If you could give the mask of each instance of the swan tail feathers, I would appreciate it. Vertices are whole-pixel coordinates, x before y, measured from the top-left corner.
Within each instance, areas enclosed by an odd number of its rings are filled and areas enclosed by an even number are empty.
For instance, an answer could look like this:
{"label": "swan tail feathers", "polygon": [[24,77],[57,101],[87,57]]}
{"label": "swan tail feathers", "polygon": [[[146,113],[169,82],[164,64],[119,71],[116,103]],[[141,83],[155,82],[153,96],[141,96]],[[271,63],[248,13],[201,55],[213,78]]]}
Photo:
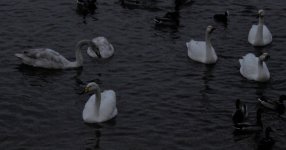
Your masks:
{"label": "swan tail feathers", "polygon": [[19,58],[23,58],[25,56],[23,54],[17,53],[14,55]]}

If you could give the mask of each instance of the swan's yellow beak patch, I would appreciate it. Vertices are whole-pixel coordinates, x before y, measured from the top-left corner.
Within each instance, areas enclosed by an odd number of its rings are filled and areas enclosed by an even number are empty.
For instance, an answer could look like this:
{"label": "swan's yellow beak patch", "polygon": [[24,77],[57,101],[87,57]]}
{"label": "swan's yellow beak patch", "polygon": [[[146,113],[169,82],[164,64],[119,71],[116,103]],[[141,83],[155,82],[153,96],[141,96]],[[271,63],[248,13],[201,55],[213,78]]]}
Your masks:
{"label": "swan's yellow beak patch", "polygon": [[85,87],[84,92],[85,93],[91,92],[90,91],[90,87]]}

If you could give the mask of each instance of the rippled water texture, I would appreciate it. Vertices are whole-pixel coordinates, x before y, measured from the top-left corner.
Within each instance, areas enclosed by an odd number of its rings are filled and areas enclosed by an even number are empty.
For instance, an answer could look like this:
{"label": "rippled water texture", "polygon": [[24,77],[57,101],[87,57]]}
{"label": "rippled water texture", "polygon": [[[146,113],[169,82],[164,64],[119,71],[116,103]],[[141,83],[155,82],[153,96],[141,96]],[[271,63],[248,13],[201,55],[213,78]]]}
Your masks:
{"label": "rippled water texture", "polygon": [[[61,0],[57,1],[39,0],[0,0],[0,7],[0,75],[0,150],[60,150],[67,149],[71,150],[94,149],[98,148],[108,150],[144,150],[149,149],[156,150],[165,149],[204,150],[210,149],[253,150],[257,145],[257,140],[263,135],[237,136],[233,135],[233,129],[231,119],[235,101],[238,97],[249,106],[250,121],[255,121],[255,113],[258,106],[256,97],[264,95],[274,99],[286,92],[286,73],[285,69],[286,61],[285,41],[286,33],[285,0],[268,1],[264,0],[218,0],[210,2],[209,0],[196,0],[193,4],[183,7],[180,12],[180,25],[177,29],[169,28],[154,28],[153,17],[162,16],[168,11],[173,10],[173,1],[158,0],[154,1],[146,1],[139,7],[124,7],[116,0],[98,0],[98,4],[94,14],[84,17],[76,12],[75,0]],[[13,54],[29,48],[46,47],[56,50],[69,59],[74,59],[74,48],[77,42],[82,39],[90,39],[97,36],[106,36],[116,49],[114,57],[109,60],[97,62],[84,54],[84,65],[82,69],[60,70],[48,70],[29,67],[21,64]],[[97,81],[103,89],[112,89],[116,91],[119,114],[115,119],[110,122],[97,125],[89,125],[84,123],[81,116],[84,105],[90,95],[79,95],[78,93],[84,85],[91,81]],[[249,52],[259,54],[263,51],[269,52],[271,59],[267,62],[271,75],[271,80],[266,83],[258,83],[247,80],[240,75],[238,59]],[[206,26],[211,24],[217,27],[212,36],[212,42],[220,60],[215,65],[207,66],[193,61],[188,58],[185,43],[191,39],[203,40]],[[265,9],[265,22],[273,35],[273,43],[267,47],[258,49],[251,46],[247,41],[248,32],[252,24],[257,22],[256,13],[259,8]],[[275,131],[272,135],[276,142],[273,149],[286,149],[285,143],[286,123],[276,113],[265,110],[262,119],[265,126],[271,126]],[[217,13],[223,13],[227,8],[231,14],[227,29],[221,24],[214,22],[212,16]]]}

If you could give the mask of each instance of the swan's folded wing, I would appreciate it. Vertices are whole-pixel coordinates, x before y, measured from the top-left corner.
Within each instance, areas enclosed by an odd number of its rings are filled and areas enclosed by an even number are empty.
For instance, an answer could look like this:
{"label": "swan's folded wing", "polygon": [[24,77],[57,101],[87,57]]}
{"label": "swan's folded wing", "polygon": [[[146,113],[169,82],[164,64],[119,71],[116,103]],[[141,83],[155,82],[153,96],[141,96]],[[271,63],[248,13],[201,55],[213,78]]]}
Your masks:
{"label": "swan's folded wing", "polygon": [[191,41],[186,43],[188,50],[188,56],[193,59],[197,61],[202,61],[204,58],[205,48],[206,50],[205,46],[205,42],[203,41],[197,41],[191,40]]}
{"label": "swan's folded wing", "polygon": [[252,26],[250,30],[248,35],[248,39],[249,43],[253,44],[255,40],[255,38],[257,31],[257,27],[258,29],[257,25],[252,25]]}
{"label": "swan's folded wing", "polygon": [[53,50],[45,48],[40,48],[38,49],[32,49],[24,51],[24,55],[28,56],[27,57],[39,60],[46,60],[57,63],[64,63],[63,61],[67,60],[61,55],[57,52]]}
{"label": "swan's folded wing", "polygon": [[272,41],[272,35],[270,31],[265,24],[263,27],[263,35],[264,43],[267,44],[271,43]]}
{"label": "swan's folded wing", "polygon": [[114,115],[115,115],[117,114],[113,114],[116,108],[116,95],[114,91],[112,90],[106,90],[102,93],[101,97],[102,95],[101,108],[101,112],[102,118],[110,119],[114,117]]}
{"label": "swan's folded wing", "polygon": [[240,59],[241,65],[240,71],[242,75],[249,79],[255,79],[256,76],[258,71],[258,58],[254,56],[254,55],[250,53],[250,54],[245,55],[241,61]]}

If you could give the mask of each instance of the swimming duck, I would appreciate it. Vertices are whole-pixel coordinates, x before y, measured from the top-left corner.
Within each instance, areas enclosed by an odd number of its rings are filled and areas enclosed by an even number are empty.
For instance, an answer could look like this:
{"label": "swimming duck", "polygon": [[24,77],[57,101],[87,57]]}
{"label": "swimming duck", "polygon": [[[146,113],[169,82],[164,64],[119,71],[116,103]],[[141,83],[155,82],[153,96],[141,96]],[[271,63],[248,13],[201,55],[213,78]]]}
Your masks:
{"label": "swimming duck", "polygon": [[211,34],[215,29],[213,26],[209,25],[206,29],[205,37],[205,41],[196,41],[192,39],[188,42],[186,44],[188,51],[188,56],[195,61],[196,61],[207,64],[212,64],[216,63],[217,60],[217,56],[215,50],[212,45],[210,36]]}
{"label": "swimming duck", "polygon": [[264,26],[264,10],[259,10],[258,13],[259,18],[259,22],[258,25],[252,25],[252,26],[249,32],[248,39],[249,43],[250,43],[254,46],[264,46],[270,44],[272,41],[272,35],[270,31],[269,30],[265,24]]}
{"label": "swimming duck", "polygon": [[89,13],[93,13],[96,8],[96,0],[77,0],[77,10],[82,13],[85,14]]}
{"label": "swimming duck", "polygon": [[277,111],[279,114],[283,114],[285,111],[285,107],[283,101],[286,100],[286,95],[282,95],[280,96],[278,101],[272,101],[268,100],[264,97],[258,98],[259,102],[265,107],[269,109]]}
{"label": "swimming duck", "polygon": [[270,132],[274,132],[273,131],[271,127],[267,127],[265,130],[265,137],[262,138],[259,142],[258,146],[258,150],[267,150],[271,149],[274,144],[275,144],[275,140],[270,136]]}
{"label": "swimming duck", "polygon": [[234,125],[235,129],[236,132],[245,133],[251,133],[255,132],[262,131],[263,127],[263,125],[261,119],[262,110],[261,109],[257,109],[256,119],[256,123],[255,124],[247,123],[249,122],[238,123]]}
{"label": "swimming duck", "polygon": [[184,5],[191,3],[193,0],[175,0],[175,9],[178,10]]}
{"label": "swimming duck", "polygon": [[237,99],[235,104],[236,108],[236,109],[232,116],[233,123],[236,124],[244,122],[248,116],[247,106],[240,101],[240,99]]}
{"label": "swimming duck", "polygon": [[250,53],[246,55],[241,59],[239,59],[240,67],[240,71],[241,75],[248,79],[248,80],[252,80],[261,82],[265,82],[269,80],[270,78],[270,73],[266,65],[265,61],[266,61],[271,57],[267,54],[269,53],[264,53],[258,57],[251,53]]}
{"label": "swimming duck", "polygon": [[216,14],[213,16],[214,20],[217,20],[215,21],[226,23],[228,19],[229,14],[228,10],[227,12],[226,10],[224,14]]}
{"label": "swimming duck", "polygon": [[139,0],[121,0],[121,5],[126,6],[141,6],[142,4],[143,3]]}
{"label": "swimming duck", "polygon": [[177,11],[173,12],[168,12],[162,17],[155,17],[154,21],[157,26],[164,26],[177,27],[179,24],[179,12]]}

